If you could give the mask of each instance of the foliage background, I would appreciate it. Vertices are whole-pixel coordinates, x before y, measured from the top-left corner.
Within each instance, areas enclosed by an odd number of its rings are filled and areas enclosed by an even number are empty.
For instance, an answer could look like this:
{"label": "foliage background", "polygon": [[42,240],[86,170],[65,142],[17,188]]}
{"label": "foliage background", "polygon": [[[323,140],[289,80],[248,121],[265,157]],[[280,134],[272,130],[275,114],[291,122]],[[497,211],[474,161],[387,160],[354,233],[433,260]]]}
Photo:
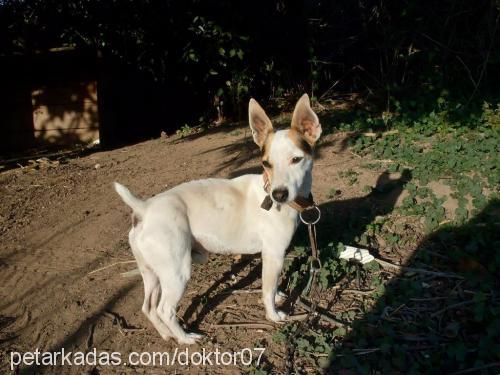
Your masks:
{"label": "foliage background", "polygon": [[5,0],[0,3],[0,54],[5,55],[22,54],[27,56],[50,48],[69,45],[98,52],[114,65],[124,65],[144,79],[154,81],[163,89],[183,91],[193,104],[196,116],[202,114],[213,120],[218,106],[227,117],[242,117],[242,109],[251,95],[264,100],[293,97],[305,91],[317,98],[326,98],[345,93],[357,92],[387,111],[393,110],[396,102],[403,98],[418,99],[419,105],[430,97],[432,102],[444,91],[467,104],[493,96],[498,92],[500,57],[498,27],[500,3],[496,0],[436,0],[395,2],[378,0],[304,1],[263,0],[202,2],[198,0],[178,1],[129,0],[125,1],[72,0],[63,2],[55,0]]}

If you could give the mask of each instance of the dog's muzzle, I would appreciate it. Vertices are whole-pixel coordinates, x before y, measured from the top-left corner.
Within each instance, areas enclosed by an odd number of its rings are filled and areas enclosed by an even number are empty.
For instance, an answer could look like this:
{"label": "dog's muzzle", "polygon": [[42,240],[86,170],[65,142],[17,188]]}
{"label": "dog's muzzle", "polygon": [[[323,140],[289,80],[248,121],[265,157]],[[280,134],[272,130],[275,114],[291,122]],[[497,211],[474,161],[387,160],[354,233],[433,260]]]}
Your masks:
{"label": "dog's muzzle", "polygon": [[275,201],[279,203],[283,203],[287,201],[289,194],[289,192],[287,188],[284,187],[280,187],[275,189],[272,191],[272,196]]}

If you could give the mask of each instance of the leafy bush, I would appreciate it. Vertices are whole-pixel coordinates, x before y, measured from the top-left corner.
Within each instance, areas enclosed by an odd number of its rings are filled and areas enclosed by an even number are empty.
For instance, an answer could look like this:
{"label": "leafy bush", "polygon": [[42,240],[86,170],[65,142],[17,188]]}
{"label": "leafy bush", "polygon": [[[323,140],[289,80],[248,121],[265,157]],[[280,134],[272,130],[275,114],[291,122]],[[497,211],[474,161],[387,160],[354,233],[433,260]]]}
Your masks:
{"label": "leafy bush", "polygon": [[289,98],[306,91],[315,99],[335,98],[337,92],[359,92],[385,111],[380,121],[386,126],[391,122],[392,113],[399,111],[399,103],[406,97],[413,110],[420,110],[436,97],[453,96],[468,103],[497,95],[499,85],[498,72],[498,4],[493,0],[468,1],[438,0],[382,3],[366,1],[355,3],[349,0],[336,1],[284,2],[279,0],[244,2],[221,1],[209,4],[196,1],[170,2],[141,1],[113,2],[71,0],[62,2],[54,0],[9,0],[0,2],[0,43],[3,55],[23,54],[27,56],[56,47],[67,46],[98,52],[102,58],[115,64],[126,64],[143,72],[169,90],[180,89],[191,94],[193,99],[202,98],[207,109],[212,108],[210,115],[215,116],[214,99],[226,114],[243,116],[241,109],[250,95],[262,98]]}

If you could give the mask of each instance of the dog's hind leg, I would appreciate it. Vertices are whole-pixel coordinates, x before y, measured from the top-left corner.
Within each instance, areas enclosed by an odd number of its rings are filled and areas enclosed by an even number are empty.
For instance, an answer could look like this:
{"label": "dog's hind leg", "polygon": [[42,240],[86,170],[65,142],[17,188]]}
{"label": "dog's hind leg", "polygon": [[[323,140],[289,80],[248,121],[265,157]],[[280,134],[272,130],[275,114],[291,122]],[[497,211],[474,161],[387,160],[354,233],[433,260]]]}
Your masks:
{"label": "dog's hind leg", "polygon": [[157,315],[168,328],[172,336],[176,338],[179,343],[184,344],[192,344],[204,336],[192,333],[186,333],[179,323],[176,314],[177,306],[184,292],[191,275],[191,238],[181,228],[169,228],[168,232],[155,233],[155,236],[146,237],[144,249],[141,253],[143,255],[148,267],[150,267],[159,280],[161,291],[161,296],[156,311]]}
{"label": "dog's hind leg", "polygon": [[167,340],[172,334],[168,328],[159,317],[157,313],[157,308],[161,290],[159,279],[151,268],[146,263],[140,252],[136,250],[131,242],[131,247],[135,257],[143,280],[144,288],[144,299],[142,307],[142,311],[160,334],[163,339]]}
{"label": "dog's hind leg", "polygon": [[177,305],[185,289],[185,281],[178,277],[174,280],[171,276],[167,278],[160,278],[161,286],[162,290],[161,297],[158,307],[158,314],[180,344],[194,344],[197,340],[202,338],[202,335],[193,333],[186,333],[179,323],[176,314]]}
{"label": "dog's hind leg", "polygon": [[145,314],[160,334],[163,339],[167,340],[172,335],[168,327],[163,322],[158,315],[157,311],[161,290],[161,288],[159,280],[152,270],[147,267],[140,267],[142,277],[144,284],[144,300],[142,308],[143,313]]}

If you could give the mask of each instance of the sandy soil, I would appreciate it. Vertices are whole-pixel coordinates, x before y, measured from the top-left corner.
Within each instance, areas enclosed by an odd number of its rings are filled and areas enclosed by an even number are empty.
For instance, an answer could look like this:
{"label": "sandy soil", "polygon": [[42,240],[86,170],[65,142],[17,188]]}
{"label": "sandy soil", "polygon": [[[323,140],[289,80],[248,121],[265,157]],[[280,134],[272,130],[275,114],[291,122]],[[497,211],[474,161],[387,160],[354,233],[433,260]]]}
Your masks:
{"label": "sandy soil", "polygon": [[[140,277],[123,277],[121,273],[135,268],[133,263],[118,263],[133,260],[126,238],[130,224],[129,210],[112,189],[112,181],[120,181],[141,197],[148,197],[188,180],[210,177],[230,177],[251,172],[260,172],[257,149],[245,128],[229,127],[185,138],[161,138],[110,151],[92,153],[84,157],[73,158],[59,164],[11,169],[0,174],[0,374],[9,372],[10,351],[58,350],[85,351],[92,349],[120,352],[123,358],[131,352],[174,352],[175,348],[184,349],[172,341],[163,341],[141,312],[142,284]],[[284,365],[284,348],[271,340],[277,328],[259,329],[217,327],[213,325],[234,322],[264,322],[264,310],[256,293],[232,295],[226,292],[233,289],[252,289],[260,287],[260,258],[212,256],[208,265],[194,265],[193,276],[177,314],[188,327],[206,334],[207,339],[189,349],[236,351],[244,348],[265,347],[264,358],[278,374]],[[314,171],[314,192],[317,202],[328,202],[332,187],[342,192],[335,199],[348,202],[367,195],[362,190],[365,185],[374,185],[380,173],[358,167],[366,161],[354,155],[346,148],[346,135],[339,134],[324,137]],[[98,366],[43,368],[43,373],[113,373],[117,368]],[[121,365],[119,373],[141,373],[188,372],[186,366],[148,367]],[[193,366],[188,369],[193,373],[240,373],[244,366]],[[352,186],[337,174],[350,168],[359,172],[358,182]],[[28,366],[24,371],[33,372],[37,366]],[[292,313],[302,312],[298,307]]]}

